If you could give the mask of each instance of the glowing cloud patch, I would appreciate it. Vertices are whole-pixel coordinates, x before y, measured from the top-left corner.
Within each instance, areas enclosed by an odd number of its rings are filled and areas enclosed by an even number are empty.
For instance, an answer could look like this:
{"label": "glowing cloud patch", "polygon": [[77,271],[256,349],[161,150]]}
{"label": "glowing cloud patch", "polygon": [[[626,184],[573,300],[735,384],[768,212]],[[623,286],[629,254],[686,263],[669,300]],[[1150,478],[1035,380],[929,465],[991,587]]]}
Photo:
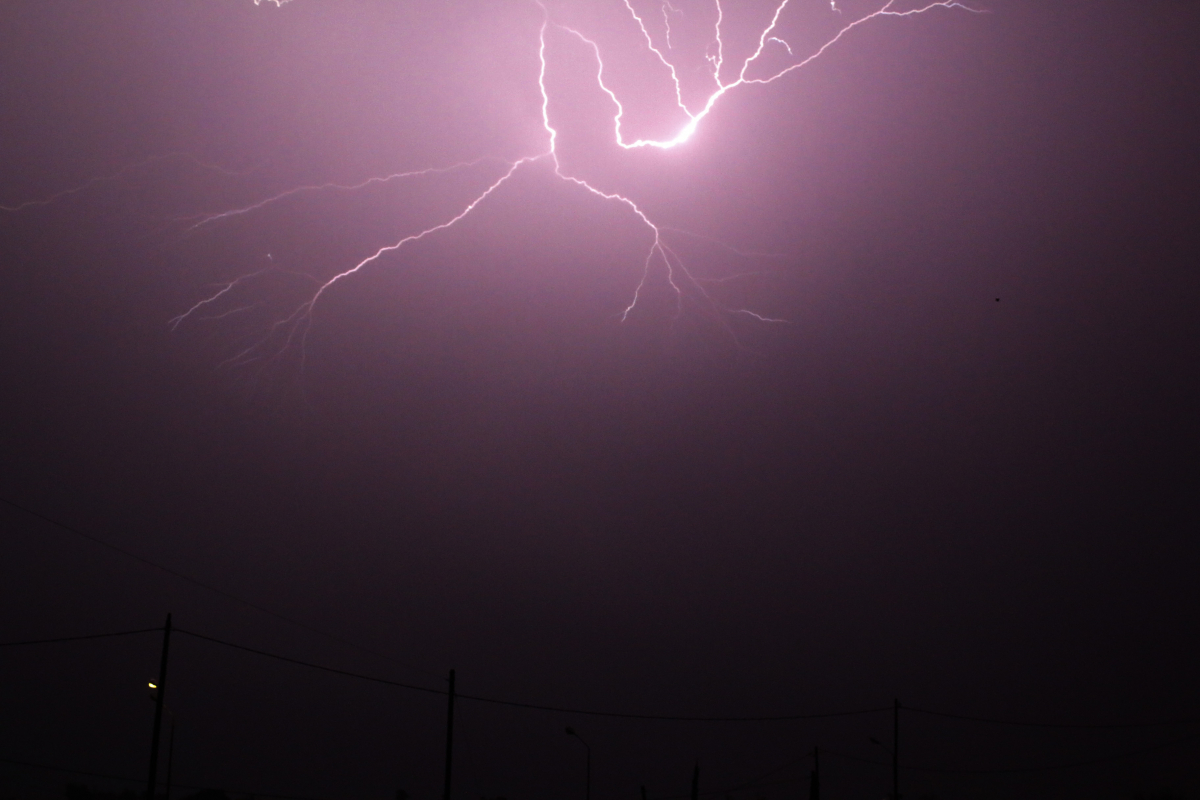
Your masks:
{"label": "glowing cloud patch", "polygon": [[[765,324],[784,322],[746,308],[724,308],[704,287],[713,281],[693,277],[677,252],[664,241],[662,229],[632,198],[604,190],[566,169],[559,158],[559,134],[550,112],[551,92],[547,87],[547,36],[553,31],[579,42],[594,58],[596,84],[612,104],[611,128],[613,145],[624,150],[648,148],[666,150],[686,145],[723,96],[743,86],[772,84],[813,62],[858,27],[883,18],[911,17],[940,9],[979,12],[955,0],[943,0],[900,11],[893,0],[837,28],[836,33],[803,57],[779,32],[780,19],[787,13],[790,0],[781,0],[758,35],[753,50],[738,65],[727,63],[723,28],[727,13],[720,0],[714,0],[715,23],[704,53],[712,88],[700,101],[686,102],[678,67],[672,57],[679,58],[672,37],[672,21],[685,13],[668,1],[660,3],[664,40],[659,44],[632,0],[610,0],[623,3],[630,23],[630,38],[638,40],[662,66],[664,80],[670,80],[676,107],[688,120],[668,139],[630,137],[624,128],[625,106],[606,78],[606,66],[601,46],[585,32],[558,21],[542,0],[531,0],[541,11],[535,39],[531,36],[531,47],[538,60],[537,83],[541,98],[541,125],[546,137],[540,149],[514,160],[499,162],[503,170],[458,211],[441,222],[403,236],[320,282],[305,301],[277,321],[256,341],[225,362],[238,365],[299,345],[302,349],[315,306],[338,284],[405,246],[454,227],[488,199],[526,165],[548,161],[557,178],[596,197],[622,206],[645,227],[649,237],[641,278],[620,317],[626,320],[644,294],[650,276],[658,269],[676,296],[676,315],[682,312],[685,293],[710,311],[733,336],[728,320],[738,317]],[[327,191],[351,192],[371,185],[459,170],[489,160],[482,160],[373,177],[359,183],[298,186],[243,206],[186,220],[192,233],[250,213],[300,193]],[[274,264],[228,281],[169,322],[173,330],[192,320],[221,318],[248,308],[235,297],[261,276],[280,271]],[[0,209],[11,212],[43,204],[79,191],[96,182],[116,178],[121,174],[100,177],[46,199]],[[759,75],[766,60],[777,65],[781,57],[790,62]],[[252,0],[257,5],[283,6],[291,0]],[[838,19],[844,12],[831,0],[827,14]],[[770,59],[762,59],[769,49]]]}

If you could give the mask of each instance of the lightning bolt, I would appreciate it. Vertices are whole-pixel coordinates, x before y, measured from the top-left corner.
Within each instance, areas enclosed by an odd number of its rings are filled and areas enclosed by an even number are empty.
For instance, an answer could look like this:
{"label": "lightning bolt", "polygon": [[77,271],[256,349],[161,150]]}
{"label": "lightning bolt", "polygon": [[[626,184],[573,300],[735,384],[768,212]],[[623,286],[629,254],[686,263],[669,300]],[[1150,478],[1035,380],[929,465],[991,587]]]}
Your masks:
{"label": "lightning bolt", "polygon": [[[316,306],[334,287],[404,247],[454,227],[497,192],[521,169],[537,162],[549,162],[556,178],[601,200],[622,206],[646,228],[649,238],[641,277],[629,303],[618,316],[625,321],[637,306],[655,270],[660,270],[676,297],[676,318],[683,313],[685,297],[693,297],[735,337],[728,318],[743,316],[768,325],[787,322],[744,308],[722,308],[705,289],[705,285],[723,281],[692,276],[677,252],[663,238],[667,228],[656,223],[635,200],[618,192],[608,191],[567,170],[559,159],[558,144],[560,133],[550,117],[551,94],[547,87],[547,38],[556,30],[588,47],[596,63],[595,81],[614,107],[612,118],[613,144],[624,150],[647,148],[666,150],[684,145],[725,95],[743,86],[771,84],[813,62],[858,27],[881,18],[914,16],[940,9],[982,13],[955,0],[937,0],[909,10],[897,10],[894,0],[847,24],[810,54],[774,71],[758,75],[755,69],[768,45],[779,45],[795,58],[791,45],[775,33],[791,0],[781,0],[759,35],[753,52],[742,61],[735,75],[723,80],[725,44],[721,35],[725,12],[719,0],[714,0],[716,16],[713,39],[705,50],[715,88],[691,108],[685,101],[681,78],[672,60],[657,46],[645,22],[630,0],[622,0],[632,22],[673,86],[676,105],[686,119],[673,136],[663,139],[627,137],[623,129],[624,106],[605,78],[605,64],[599,44],[583,32],[556,21],[542,0],[531,0],[542,10],[537,49],[542,125],[547,139],[544,150],[502,163],[502,171],[452,217],[383,246],[318,285],[308,299],[283,318],[276,321],[262,337],[224,363],[243,364],[279,354],[298,344],[303,365],[304,344]],[[193,217],[190,231],[255,211],[279,200],[305,192],[358,190],[372,184],[456,170],[489,160],[481,160],[372,178],[356,184],[326,184],[297,187],[240,208]],[[215,306],[236,294],[246,284],[277,268],[272,266],[229,281],[169,322],[173,330],[192,318],[216,310]],[[666,50],[671,50],[670,13],[682,13],[665,1],[661,8],[666,28]],[[279,7],[291,0],[254,0],[256,5],[267,2]],[[243,305],[215,316],[233,315],[250,307]],[[831,10],[841,13],[833,0]]]}
{"label": "lightning bolt", "polygon": [[747,315],[763,323],[780,323],[784,324],[788,323],[788,320],[771,318],[762,315],[756,312],[746,309],[733,309],[729,313]]}
{"label": "lightning bolt", "polygon": [[[450,172],[477,165],[493,159],[480,158],[467,162],[462,162],[444,167],[434,167],[391,174],[386,176],[373,176],[355,184],[328,183],[295,187],[246,206],[215,213],[198,215],[175,220],[194,223],[187,228],[189,232],[218,221],[250,213],[289,197],[313,192],[330,191],[350,192],[374,185],[380,185],[401,179]],[[283,4],[290,0],[277,0]]]}
{"label": "lightning bolt", "polygon": [[767,39],[767,43],[776,43],[782,45],[787,51],[789,55],[794,55],[791,46],[785,41],[777,37],[771,37]]}
{"label": "lightning bolt", "polygon": [[721,35],[721,26],[723,22],[723,8],[718,0],[715,0],[716,8],[716,19],[714,25],[714,40],[710,45],[710,49],[715,47],[715,52],[708,57],[710,63],[712,67],[712,76],[718,87],[721,85],[720,77],[720,73],[723,62],[723,41]]}
{"label": "lightning bolt", "polygon": [[241,172],[202,161],[185,152],[173,152],[152,156],[130,163],[111,173],[93,176],[78,184],[56,192],[40,199],[28,200],[15,205],[0,205],[0,212],[18,212],[33,208],[48,206],[66,198],[83,192],[95,186],[116,181],[132,173],[156,163],[171,160],[186,160],[204,169],[230,176],[241,176],[254,171],[257,167]]}
{"label": "lightning bolt", "polygon": [[673,6],[668,0],[664,0],[662,7],[662,13],[664,24],[666,41],[668,49],[672,49],[671,40],[671,29],[670,14],[682,14],[682,11]]}

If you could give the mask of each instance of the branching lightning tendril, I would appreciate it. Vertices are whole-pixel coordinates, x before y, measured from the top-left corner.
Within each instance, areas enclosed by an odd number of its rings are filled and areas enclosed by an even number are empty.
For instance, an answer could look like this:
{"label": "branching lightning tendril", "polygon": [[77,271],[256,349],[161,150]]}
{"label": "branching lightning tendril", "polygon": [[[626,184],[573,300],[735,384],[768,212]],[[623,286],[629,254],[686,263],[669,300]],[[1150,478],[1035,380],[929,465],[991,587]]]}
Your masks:
{"label": "branching lightning tendril", "polygon": [[9,212],[17,212],[29,209],[48,206],[68,197],[79,194],[98,185],[116,181],[132,173],[156,163],[172,160],[180,160],[190,162],[203,169],[231,176],[239,176],[254,170],[238,171],[201,161],[190,154],[182,152],[172,152],[148,157],[126,165],[110,173],[94,176],[74,186],[60,190],[42,198],[24,201],[13,205],[0,205],[0,211]]}
{"label": "branching lightning tendril", "polygon": [[[547,87],[547,37],[553,31],[559,31],[589,49],[595,64],[595,82],[612,104],[612,143],[625,151],[646,148],[666,150],[684,145],[725,95],[743,86],[771,84],[813,62],[855,29],[876,19],[917,16],[937,9],[979,12],[955,0],[939,0],[901,11],[894,0],[846,24],[812,52],[783,67],[759,75],[767,48],[777,48],[795,60],[794,48],[777,31],[791,0],[779,0],[767,25],[758,33],[756,45],[731,77],[725,60],[726,44],[721,33],[726,14],[720,0],[715,0],[714,34],[705,54],[714,87],[700,103],[687,104],[677,66],[656,43],[645,17],[634,7],[634,0],[620,0],[647,47],[672,82],[675,103],[686,119],[672,137],[662,139],[627,137],[624,127],[625,108],[606,78],[606,68],[600,44],[579,30],[557,21],[542,0],[531,0],[542,12],[537,34],[538,84],[546,146],[542,151],[503,163],[504,171],[450,218],[390,243],[322,282],[312,279],[317,286],[308,299],[273,325],[259,340],[227,360],[227,364],[245,364],[271,355],[265,351],[278,344],[278,354],[298,344],[303,359],[303,343],[310,326],[314,308],[331,289],[391,253],[458,224],[524,167],[535,162],[548,162],[559,179],[605,201],[623,205],[651,234],[640,281],[619,318],[626,320],[641,300],[651,275],[657,268],[675,294],[677,317],[683,311],[685,294],[690,293],[720,320],[739,315],[766,324],[787,322],[744,308],[722,308],[704,288],[720,280],[691,276],[680,255],[664,241],[663,232],[670,229],[656,224],[632,197],[604,190],[565,169],[559,158],[559,133],[550,117],[551,93]],[[326,184],[296,187],[241,207],[190,218],[188,232],[256,211],[283,199],[306,192],[355,190],[400,179],[443,173],[476,165],[490,159],[373,177],[356,184]],[[245,303],[223,311],[218,308],[246,284],[277,269],[273,266],[237,277],[169,321],[173,330],[192,319],[216,319],[250,309]],[[11,212],[49,203],[101,181],[112,180],[137,167],[149,163],[150,159],[44,199],[0,209]],[[672,51],[671,19],[684,13],[668,0],[660,2],[666,51]],[[255,4],[283,5],[291,0],[254,0]],[[831,0],[829,14],[843,11]]]}

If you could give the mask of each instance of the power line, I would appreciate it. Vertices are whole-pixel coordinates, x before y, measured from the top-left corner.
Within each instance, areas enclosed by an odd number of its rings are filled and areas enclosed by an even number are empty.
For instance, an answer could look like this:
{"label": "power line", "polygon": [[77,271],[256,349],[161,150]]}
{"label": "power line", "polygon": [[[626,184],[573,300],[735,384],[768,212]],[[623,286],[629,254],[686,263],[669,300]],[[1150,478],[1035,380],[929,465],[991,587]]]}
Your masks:
{"label": "power line", "polygon": [[297,659],[230,642],[180,628],[173,628],[174,632],[247,652],[281,661],[348,677],[356,678],[386,685],[429,693],[443,695],[447,694],[446,690],[430,688],[353,672]]}
{"label": "power line", "polygon": [[133,630],[76,636],[6,642],[0,642],[0,647],[5,647],[40,644],[67,642],[133,635],[144,633],[161,631],[161,627]]}
{"label": "power line", "polygon": [[979,717],[928,710],[905,705],[904,709],[928,715],[960,720],[1002,725],[1049,728],[1080,729],[1115,729],[1159,727],[1200,724],[1200,718],[1196,717],[1148,722],[1122,723],[1068,723],[1025,721]]}
{"label": "power line", "polygon": [[888,711],[891,707],[883,707],[821,713],[776,715],[744,716],[710,716],[656,715],[568,708],[519,702],[464,694],[457,694],[461,698],[520,708],[593,716],[659,721],[704,722],[751,722],[796,721],[840,717],[863,715]]}
{"label": "power line", "polygon": [[[522,702],[478,695],[456,693],[456,697],[487,703],[534,710],[593,716],[660,721],[733,722],[790,721],[864,715],[892,710],[891,706],[821,713],[747,716],[701,716],[644,714],[568,707]],[[176,627],[175,632],[234,649],[320,671],[405,689],[444,696],[448,693],[446,689],[433,688],[341,669],[251,647]],[[1199,724],[1200,718],[1186,718],[1145,722],[1101,724],[1097,723],[1067,723],[1011,720],[982,717],[936,711],[905,705],[904,710],[940,717],[981,723],[1059,729],[1085,729],[1110,730]],[[126,636],[161,631],[161,627],[65,637],[0,642],[1,647],[69,642]],[[1200,738],[1198,734],[1178,740],[1182,742]],[[847,754],[838,754],[846,758],[864,760]]]}
{"label": "power line", "polygon": [[[889,711],[891,707],[814,714],[755,716],[686,716],[639,714],[534,704],[475,695],[458,694],[462,698],[506,706],[561,713],[618,718],[663,721],[740,722],[801,720],[848,716]],[[1135,757],[1200,739],[1199,733],[1138,750],[1074,762],[1028,767],[977,769],[909,765],[904,768],[912,771],[972,775],[1029,773],[1077,768]],[[293,658],[182,629],[174,629],[177,633],[257,655],[321,671],[395,687],[444,696],[448,691],[376,677]],[[938,712],[905,706],[905,709],[935,716],[976,722],[1053,728],[1092,729],[1138,728],[1195,723],[1194,719],[1112,725],[1020,722]],[[67,642],[126,636],[159,631],[161,627],[76,636],[4,642],[0,646],[15,646]],[[140,782],[128,777],[0,758],[0,762],[92,777],[129,782]],[[704,792],[705,796],[719,795],[753,786],[785,769],[807,760],[805,756],[743,783],[714,792]],[[833,750],[826,750],[837,757],[876,766],[887,766],[886,763]],[[253,792],[254,795],[282,800],[317,800],[313,798]],[[197,789],[205,787],[179,785],[183,788]]]}
{"label": "power line", "polygon": [[[552,712],[591,716],[660,721],[713,722],[751,722],[804,720],[868,714],[891,710],[891,706],[857,710],[807,714],[748,716],[695,716],[643,714],[567,707],[521,702],[456,692],[456,697],[505,706]],[[444,689],[425,687],[331,667],[285,656],[219,639],[176,627],[175,632],[258,655],[339,675],[432,694],[445,695],[449,692]]]}
{"label": "power line", "polygon": [[[225,590],[153,561],[0,495],[0,501],[14,509],[148,566],[303,629],[375,656],[426,674],[430,672],[305,623],[291,618]],[[787,721],[861,715],[890,710],[886,707],[819,714],[705,717],[637,714],[559,707],[462,694],[462,698],[506,706],[583,715],[648,720],[730,722]],[[956,714],[906,706],[905,710],[945,718],[1000,725],[1070,729],[1117,729],[1200,724],[1200,717],[1140,723],[1063,723],[999,719]],[[180,631],[216,643],[264,656],[328,672],[427,693],[446,694],[445,690],[434,689],[341,670],[262,651],[195,633]],[[129,635],[159,630],[159,627],[130,631],[72,637],[0,643],[0,647],[62,642]]]}
{"label": "power line", "polygon": [[6,498],[0,495],[0,501],[8,506],[60,529],[139,562],[145,565],[249,607],[267,615],[375,656],[426,674],[433,674],[426,670],[404,662],[331,633],[291,618],[225,590],[153,561],[116,545],[110,543],[94,535]]}

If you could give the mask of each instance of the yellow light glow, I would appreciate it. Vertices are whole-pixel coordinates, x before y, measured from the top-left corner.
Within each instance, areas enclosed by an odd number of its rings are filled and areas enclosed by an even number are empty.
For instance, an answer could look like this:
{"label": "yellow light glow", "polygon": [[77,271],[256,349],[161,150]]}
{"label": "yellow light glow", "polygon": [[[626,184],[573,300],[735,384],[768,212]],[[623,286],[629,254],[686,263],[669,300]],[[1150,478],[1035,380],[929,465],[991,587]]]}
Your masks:
{"label": "yellow light glow", "polygon": [[157,687],[154,683],[150,683],[148,684],[149,688],[156,689]]}

